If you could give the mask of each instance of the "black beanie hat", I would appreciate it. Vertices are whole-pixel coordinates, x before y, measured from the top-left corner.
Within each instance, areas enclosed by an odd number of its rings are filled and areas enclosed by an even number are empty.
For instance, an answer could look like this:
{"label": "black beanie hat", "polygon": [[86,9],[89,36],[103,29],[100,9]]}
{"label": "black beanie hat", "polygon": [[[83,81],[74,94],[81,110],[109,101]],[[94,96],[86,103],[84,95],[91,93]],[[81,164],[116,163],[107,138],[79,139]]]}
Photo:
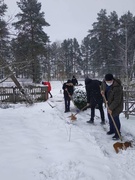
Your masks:
{"label": "black beanie hat", "polygon": [[73,82],[69,79],[68,78],[67,83],[71,83]]}
{"label": "black beanie hat", "polygon": [[112,74],[106,74],[105,76],[105,80],[108,81],[110,81],[114,79]]}

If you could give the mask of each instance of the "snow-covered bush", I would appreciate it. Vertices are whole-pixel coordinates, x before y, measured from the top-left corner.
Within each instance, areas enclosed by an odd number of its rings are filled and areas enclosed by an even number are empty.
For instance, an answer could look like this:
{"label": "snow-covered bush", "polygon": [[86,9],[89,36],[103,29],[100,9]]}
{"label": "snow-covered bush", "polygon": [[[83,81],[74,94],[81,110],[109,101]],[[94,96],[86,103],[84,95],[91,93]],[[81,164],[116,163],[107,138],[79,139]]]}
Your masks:
{"label": "snow-covered bush", "polygon": [[74,103],[78,109],[81,109],[87,105],[87,100],[86,91],[84,89],[80,89],[78,88],[74,90],[73,99]]}

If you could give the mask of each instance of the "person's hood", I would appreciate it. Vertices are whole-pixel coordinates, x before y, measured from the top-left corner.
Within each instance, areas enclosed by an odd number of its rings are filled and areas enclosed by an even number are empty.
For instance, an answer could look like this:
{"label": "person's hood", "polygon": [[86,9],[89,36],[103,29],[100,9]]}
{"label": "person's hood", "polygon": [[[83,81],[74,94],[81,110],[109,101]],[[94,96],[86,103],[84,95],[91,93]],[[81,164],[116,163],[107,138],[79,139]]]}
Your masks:
{"label": "person's hood", "polygon": [[114,79],[114,86],[121,86],[122,84],[121,80],[119,79]]}

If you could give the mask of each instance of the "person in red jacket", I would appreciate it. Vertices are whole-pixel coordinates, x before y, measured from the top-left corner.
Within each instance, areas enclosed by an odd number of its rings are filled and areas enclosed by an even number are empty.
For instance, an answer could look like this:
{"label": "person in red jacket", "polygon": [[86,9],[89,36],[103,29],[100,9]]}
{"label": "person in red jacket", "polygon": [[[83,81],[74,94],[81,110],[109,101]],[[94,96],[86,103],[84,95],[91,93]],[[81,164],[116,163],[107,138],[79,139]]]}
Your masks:
{"label": "person in red jacket", "polygon": [[45,81],[47,82],[42,82],[43,85],[47,85],[48,87],[48,94],[50,94],[50,98],[52,98],[53,97],[51,93],[51,85],[49,81]]}

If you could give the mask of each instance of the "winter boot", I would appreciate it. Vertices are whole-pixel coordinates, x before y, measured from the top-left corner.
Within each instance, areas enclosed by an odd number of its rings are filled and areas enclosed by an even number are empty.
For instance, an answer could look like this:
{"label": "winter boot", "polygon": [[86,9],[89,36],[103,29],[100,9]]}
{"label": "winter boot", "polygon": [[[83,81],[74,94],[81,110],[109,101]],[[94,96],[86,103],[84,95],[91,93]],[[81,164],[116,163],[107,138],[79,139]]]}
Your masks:
{"label": "winter boot", "polygon": [[100,123],[101,125],[105,125],[105,121],[101,121]]}
{"label": "winter boot", "polygon": [[119,140],[119,136],[116,134],[111,138],[114,140]]}
{"label": "winter boot", "polygon": [[94,123],[94,120],[90,119],[90,120],[86,122],[92,124]]}

